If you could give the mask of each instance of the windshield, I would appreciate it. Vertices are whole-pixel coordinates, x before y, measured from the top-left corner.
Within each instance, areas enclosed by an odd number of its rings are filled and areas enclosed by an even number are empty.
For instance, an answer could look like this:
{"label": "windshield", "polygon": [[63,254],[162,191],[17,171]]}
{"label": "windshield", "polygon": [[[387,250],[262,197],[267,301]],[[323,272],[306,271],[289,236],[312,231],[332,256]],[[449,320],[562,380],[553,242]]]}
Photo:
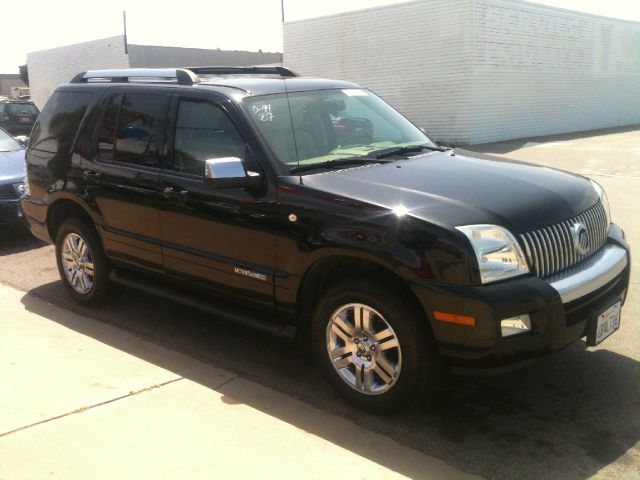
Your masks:
{"label": "windshield", "polygon": [[28,103],[8,103],[6,106],[6,110],[7,114],[14,115],[38,115],[38,111],[34,104]]}
{"label": "windshield", "polygon": [[248,97],[242,102],[243,108],[272,151],[285,166],[287,171],[295,167],[323,164],[333,160],[361,158],[376,158],[376,153],[390,149],[414,145],[436,146],[425,134],[381,99],[369,91],[361,89],[339,89],[289,93],[287,103],[287,94],[282,94]]}
{"label": "windshield", "polygon": [[0,152],[8,152],[21,150],[23,148],[20,144],[4,131],[5,130],[0,129]]}

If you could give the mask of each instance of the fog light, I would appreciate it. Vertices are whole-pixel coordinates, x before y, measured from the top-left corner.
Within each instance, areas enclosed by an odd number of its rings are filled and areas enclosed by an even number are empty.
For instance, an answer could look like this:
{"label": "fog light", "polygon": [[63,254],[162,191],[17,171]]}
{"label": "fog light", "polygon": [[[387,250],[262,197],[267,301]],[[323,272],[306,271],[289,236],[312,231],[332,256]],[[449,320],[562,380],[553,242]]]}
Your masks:
{"label": "fog light", "polygon": [[531,330],[531,323],[530,318],[528,314],[525,314],[501,320],[501,329],[502,337],[507,337],[518,334],[526,332]]}

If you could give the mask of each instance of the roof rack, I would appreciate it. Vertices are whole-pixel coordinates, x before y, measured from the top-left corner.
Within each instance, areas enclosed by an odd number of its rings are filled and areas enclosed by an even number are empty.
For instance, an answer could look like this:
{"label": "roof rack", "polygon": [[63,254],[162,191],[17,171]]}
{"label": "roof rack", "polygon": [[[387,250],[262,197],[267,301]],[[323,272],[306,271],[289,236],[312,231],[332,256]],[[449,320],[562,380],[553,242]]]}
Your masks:
{"label": "roof rack", "polygon": [[299,75],[295,72],[285,67],[279,66],[271,66],[259,67],[255,66],[243,67],[186,67],[187,70],[199,75],[277,75],[283,77],[298,77]]}
{"label": "roof rack", "polygon": [[70,83],[106,82],[119,83],[127,83],[133,81],[149,83],[154,82],[164,83],[173,82],[183,85],[192,85],[201,81],[198,75],[277,75],[283,77],[298,77],[298,74],[288,68],[279,66],[261,67],[204,67],[172,68],[142,68],[82,71],[75,76]]}
{"label": "roof rack", "polygon": [[177,68],[179,69],[164,68],[152,69],[141,68],[137,69],[92,70],[81,72],[74,77],[70,83],[87,83],[91,81],[107,81],[115,83],[126,83],[133,79],[139,79],[145,82],[150,82],[154,81],[162,83],[167,82],[173,82],[184,85],[192,85],[201,81],[199,77],[193,72],[187,69]]}

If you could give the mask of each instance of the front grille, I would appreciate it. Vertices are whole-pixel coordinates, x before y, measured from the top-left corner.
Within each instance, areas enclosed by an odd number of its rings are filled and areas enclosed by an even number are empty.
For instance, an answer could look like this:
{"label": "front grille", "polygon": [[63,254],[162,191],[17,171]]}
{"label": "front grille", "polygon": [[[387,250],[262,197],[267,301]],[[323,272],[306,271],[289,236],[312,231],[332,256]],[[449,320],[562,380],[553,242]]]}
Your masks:
{"label": "front grille", "polygon": [[[543,278],[568,268],[591,256],[606,243],[608,226],[605,211],[602,205],[600,201],[596,205],[576,216],[562,222],[519,235],[524,246],[531,270],[538,276]],[[576,247],[572,233],[573,226],[581,222],[587,230],[588,245],[585,253],[580,253]]]}
{"label": "front grille", "polygon": [[0,200],[10,200],[17,199],[19,198],[12,184],[6,184],[4,185],[0,185]]}

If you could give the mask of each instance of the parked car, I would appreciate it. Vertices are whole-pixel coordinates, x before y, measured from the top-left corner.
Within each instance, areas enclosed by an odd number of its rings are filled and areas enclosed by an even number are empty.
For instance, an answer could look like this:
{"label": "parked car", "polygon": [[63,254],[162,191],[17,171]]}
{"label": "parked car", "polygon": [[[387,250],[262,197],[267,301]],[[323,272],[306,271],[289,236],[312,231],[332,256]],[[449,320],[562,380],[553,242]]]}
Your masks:
{"label": "parked car", "polygon": [[25,172],[25,148],[13,138],[4,130],[0,127],[0,225],[14,224],[22,219],[22,210],[19,203],[19,197],[24,192],[25,186],[24,182]]}
{"label": "parked car", "polygon": [[308,331],[308,347],[337,391],[358,405],[373,410],[394,410],[434,389],[445,367],[484,368],[512,365],[555,351],[582,338],[596,346],[617,329],[629,282],[629,248],[620,227],[611,222],[606,194],[597,183],[581,176],[522,163],[469,157],[440,146],[372,92],[350,82],[296,77],[290,70],[281,67],[237,69],[218,68],[85,71],[55,91],[36,123],[27,152],[29,190],[21,202],[34,236],[55,243],[58,266],[65,290],[78,302],[91,305],[107,299],[113,283],[154,293],[278,335],[289,336],[302,329]]}
{"label": "parked car", "polygon": [[9,133],[14,136],[24,135],[29,136],[39,112],[37,107],[32,101],[19,101],[10,100],[6,101],[0,101],[0,127],[4,128]]}

